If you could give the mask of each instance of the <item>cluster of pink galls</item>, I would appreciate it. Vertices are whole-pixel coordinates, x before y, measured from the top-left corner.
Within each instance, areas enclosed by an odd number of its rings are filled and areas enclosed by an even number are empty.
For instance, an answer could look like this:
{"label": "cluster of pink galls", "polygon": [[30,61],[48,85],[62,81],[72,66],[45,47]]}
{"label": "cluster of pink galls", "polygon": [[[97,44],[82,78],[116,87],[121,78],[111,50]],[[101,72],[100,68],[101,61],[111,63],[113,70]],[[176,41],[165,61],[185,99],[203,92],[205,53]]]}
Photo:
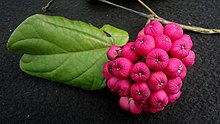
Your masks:
{"label": "cluster of pink galls", "polygon": [[143,28],[139,33],[137,38],[135,42],[129,42],[122,47],[116,46],[115,45],[111,46],[107,52],[107,56],[109,61],[104,64],[103,68],[103,72],[104,76],[107,80],[107,85],[109,89],[113,92],[117,92],[121,96],[119,102],[120,106],[125,110],[130,111],[134,114],[139,114],[143,111],[147,111],[153,113],[155,113],[163,110],[165,106],[169,103],[175,102],[179,98],[181,94],[182,80],[186,75],[187,71],[186,67],[190,66],[194,64],[195,54],[191,49],[193,44],[191,39],[189,35],[183,34],[183,30],[178,24],[174,23],[169,23],[164,27],[160,22],[156,21],[152,21]]}

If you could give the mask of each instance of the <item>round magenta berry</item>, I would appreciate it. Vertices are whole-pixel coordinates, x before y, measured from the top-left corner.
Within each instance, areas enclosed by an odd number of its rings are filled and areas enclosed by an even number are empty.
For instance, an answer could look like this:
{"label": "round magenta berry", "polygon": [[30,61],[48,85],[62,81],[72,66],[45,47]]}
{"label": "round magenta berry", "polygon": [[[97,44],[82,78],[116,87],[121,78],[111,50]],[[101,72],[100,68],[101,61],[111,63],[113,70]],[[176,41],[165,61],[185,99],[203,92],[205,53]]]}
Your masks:
{"label": "round magenta berry", "polygon": [[169,23],[164,27],[164,34],[168,36],[168,38],[169,36],[171,40],[174,41],[180,39],[183,35],[183,30],[181,26],[175,23],[171,23],[173,22]]}
{"label": "round magenta berry", "polygon": [[185,41],[187,45],[190,49],[192,48],[193,44],[192,40],[190,36],[186,34],[184,34],[182,38],[181,36],[181,39],[185,40]]}
{"label": "round magenta berry", "polygon": [[155,36],[162,35],[163,33],[163,27],[161,23],[155,20],[146,25],[144,29],[144,33],[147,35],[150,35],[154,37]]}
{"label": "round magenta berry", "polygon": [[134,83],[131,87],[131,88],[130,92],[132,96],[134,99],[134,100],[141,101],[147,100],[151,93],[150,89],[149,88],[145,82],[141,82],[143,83]]}
{"label": "round magenta berry", "polygon": [[155,48],[157,49],[153,49],[147,56],[146,59],[146,63],[148,67],[152,70],[156,71],[160,71],[164,69],[167,65],[169,61],[169,57],[166,51],[165,51],[161,49]]}
{"label": "round magenta berry", "polygon": [[112,71],[113,75],[119,78],[123,78],[122,79],[130,77],[130,73],[133,66],[133,64],[129,59],[122,57],[121,58],[117,58],[114,62],[112,67]]}
{"label": "round magenta berry", "polygon": [[149,105],[154,108],[161,108],[165,107],[168,103],[168,97],[165,91],[163,90],[159,90],[161,91],[152,92],[148,100],[149,100]]}
{"label": "round magenta berry", "polygon": [[184,57],[186,58],[181,59],[181,60],[185,66],[192,66],[194,64],[195,58],[195,53],[191,50],[190,49],[188,56]]}
{"label": "round magenta berry", "polygon": [[136,63],[133,67],[131,71],[131,79],[134,81],[138,83],[139,82],[145,82],[148,78],[150,74],[150,71],[146,64],[143,62],[140,62]]}
{"label": "round magenta berry", "polygon": [[124,96],[128,96],[130,92],[131,82],[130,80],[125,79],[121,79],[117,81],[118,89],[117,91],[119,95],[123,97]]}
{"label": "round magenta berry", "polygon": [[121,56],[121,48],[119,46],[113,45],[112,45],[107,52],[107,56],[109,60],[113,60],[120,56]]}
{"label": "round magenta berry", "polygon": [[165,73],[161,71],[157,71],[159,72],[153,72],[151,73],[149,78],[147,82],[147,84],[151,90],[156,91],[161,90],[166,86],[167,82],[167,77]]}
{"label": "round magenta berry", "polygon": [[135,102],[137,101],[134,101],[132,97],[120,97],[119,104],[123,109],[129,111],[130,109],[131,113],[136,114],[140,114],[143,110],[144,109]]}
{"label": "round magenta berry", "polygon": [[187,73],[187,69],[185,65],[183,63],[182,68],[182,70],[179,76],[182,80],[183,79],[185,78]]}
{"label": "round magenta berry", "polygon": [[167,36],[165,35],[159,35],[155,37],[154,36],[155,43],[155,47],[158,48],[162,49],[167,52],[169,51],[172,45],[171,39]]}
{"label": "round magenta berry", "polygon": [[155,48],[155,42],[153,37],[149,35],[145,35],[141,37],[138,37],[135,42],[135,49],[137,53],[141,55],[146,57],[149,52],[153,49]]}
{"label": "round magenta berry", "polygon": [[164,110],[164,107],[159,108],[155,108],[150,106],[150,107],[147,108],[147,111],[151,113],[156,113],[160,111]]}
{"label": "round magenta berry", "polygon": [[119,104],[123,109],[129,111],[130,109],[130,101],[132,98],[125,96],[127,97],[120,97]]}
{"label": "round magenta berry", "polygon": [[107,85],[109,89],[113,92],[116,92],[119,88],[118,87],[118,83],[117,83],[119,79],[120,78],[114,77],[110,78],[107,82]]}
{"label": "round magenta berry", "polygon": [[106,80],[107,78],[107,80],[110,79],[112,76],[113,78],[112,70],[111,72],[113,62],[109,61],[110,62],[106,62],[103,67],[103,74]]}
{"label": "round magenta berry", "polygon": [[136,102],[137,101],[131,100],[130,103],[130,109],[131,113],[136,114],[140,114],[143,110],[143,108],[139,106]]}
{"label": "round magenta berry", "polygon": [[163,70],[166,74],[168,76],[172,78],[178,77],[183,70],[183,66],[184,66],[182,62],[177,58],[170,58],[168,63],[164,70]]}
{"label": "round magenta berry", "polygon": [[122,52],[121,52],[123,57],[127,58],[128,59],[133,62],[136,62],[141,59],[141,55],[140,55],[135,51],[134,42],[130,42],[128,43],[122,48]]}
{"label": "round magenta berry", "polygon": [[143,37],[145,35],[144,32],[144,27],[142,30],[141,28],[141,32],[140,30],[137,37]]}
{"label": "round magenta berry", "polygon": [[176,101],[176,100],[180,98],[181,92],[180,91],[175,94],[167,94],[169,99],[169,102],[172,103]]}
{"label": "round magenta berry", "polygon": [[172,46],[169,52],[171,53],[169,54],[173,57],[181,59],[185,57],[189,54],[189,52],[192,47],[192,41],[191,39],[188,35],[184,35],[183,37],[173,42]]}
{"label": "round magenta berry", "polygon": [[148,104],[147,100],[143,100],[145,101],[136,101],[134,102],[138,105],[136,106],[140,106],[145,112],[147,110],[148,106],[147,102]]}
{"label": "round magenta berry", "polygon": [[182,81],[180,77],[175,77],[177,78],[168,79],[167,85],[165,86],[164,90],[169,94],[175,94],[179,92],[182,87]]}

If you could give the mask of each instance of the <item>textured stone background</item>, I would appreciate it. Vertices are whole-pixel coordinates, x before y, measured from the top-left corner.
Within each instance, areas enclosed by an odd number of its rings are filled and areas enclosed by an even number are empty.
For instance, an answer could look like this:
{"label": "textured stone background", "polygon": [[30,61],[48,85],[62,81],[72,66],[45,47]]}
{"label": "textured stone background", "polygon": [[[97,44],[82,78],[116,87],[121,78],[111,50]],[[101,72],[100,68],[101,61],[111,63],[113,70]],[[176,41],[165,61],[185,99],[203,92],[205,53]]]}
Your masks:
{"label": "textured stone background", "polygon": [[[0,123],[78,123],[92,124],[101,123],[109,124],[120,123],[130,123],[134,124],[145,123],[143,124],[156,123],[208,123],[215,124],[220,123],[220,35],[204,35],[191,32],[184,32],[191,35],[194,44],[193,49],[196,53],[196,61],[193,67],[188,68],[188,75],[184,80],[184,84],[182,90],[182,97],[176,102],[167,106],[164,111],[154,114],[144,113],[140,115],[134,115],[121,109],[118,104],[119,97],[105,89],[97,91],[87,91],[38,78],[32,77],[22,72],[19,68],[19,62],[20,56],[8,51],[5,46],[8,39],[13,30],[25,19],[29,16],[36,13],[42,13],[41,8],[50,0],[1,0],[0,3]],[[107,23],[128,31],[130,35],[130,40],[134,40],[137,33],[144,25],[146,21],[145,19],[129,12],[107,5],[94,2],[89,2],[85,0],[55,0],[49,11],[45,14],[63,16],[75,20],[81,20],[92,24],[99,27]],[[169,18],[172,21],[180,22],[185,24],[189,23],[203,27],[220,28],[220,4],[219,0],[186,0],[182,1],[178,0],[146,0],[148,5],[160,15],[165,18]],[[147,12],[136,0],[113,0],[117,3],[140,11]]]}

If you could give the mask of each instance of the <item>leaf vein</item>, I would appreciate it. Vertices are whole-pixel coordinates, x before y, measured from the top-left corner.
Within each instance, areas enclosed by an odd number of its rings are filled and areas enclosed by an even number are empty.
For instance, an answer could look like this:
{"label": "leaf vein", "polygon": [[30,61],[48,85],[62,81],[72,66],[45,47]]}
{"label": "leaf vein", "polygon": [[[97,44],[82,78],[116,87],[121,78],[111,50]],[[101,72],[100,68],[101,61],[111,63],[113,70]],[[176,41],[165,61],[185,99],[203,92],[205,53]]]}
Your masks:
{"label": "leaf vein", "polygon": [[[84,71],[77,76],[70,80],[64,82],[71,82],[76,79],[83,75],[85,73],[93,67],[98,61],[102,59],[103,55],[103,54],[98,58],[99,59],[90,65],[92,66],[90,66]],[[104,53],[105,55],[105,52]],[[93,82],[94,84],[94,81]]]}

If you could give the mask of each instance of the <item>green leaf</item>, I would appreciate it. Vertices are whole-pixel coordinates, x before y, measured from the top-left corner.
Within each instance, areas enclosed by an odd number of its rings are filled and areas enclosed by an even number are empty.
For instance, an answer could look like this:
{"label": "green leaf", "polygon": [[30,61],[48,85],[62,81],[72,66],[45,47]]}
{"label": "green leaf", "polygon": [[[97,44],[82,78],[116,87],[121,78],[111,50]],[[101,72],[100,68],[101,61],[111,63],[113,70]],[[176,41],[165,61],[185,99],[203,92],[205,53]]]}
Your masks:
{"label": "green leaf", "polygon": [[102,29],[99,29],[90,24],[85,23],[80,21],[72,21],[68,19],[62,17],[54,16],[49,16],[37,14],[28,18],[18,26],[9,39],[7,46],[10,50],[24,54],[20,61],[20,68],[25,72],[31,75],[67,84],[73,86],[88,90],[93,90],[100,89],[105,87],[105,80],[102,73],[102,68],[103,64],[107,61],[106,52],[111,45],[117,45],[121,46],[125,44],[128,40],[128,33],[125,31],[116,28],[109,25],[105,25]]}
{"label": "green leaf", "polygon": [[117,45],[121,46],[124,45],[124,42],[120,42],[123,41],[128,41],[129,40],[128,33],[123,30],[116,28],[110,25],[107,24],[105,25],[100,29],[102,30],[107,33],[109,33],[107,34],[113,38],[111,39],[117,43]]}

